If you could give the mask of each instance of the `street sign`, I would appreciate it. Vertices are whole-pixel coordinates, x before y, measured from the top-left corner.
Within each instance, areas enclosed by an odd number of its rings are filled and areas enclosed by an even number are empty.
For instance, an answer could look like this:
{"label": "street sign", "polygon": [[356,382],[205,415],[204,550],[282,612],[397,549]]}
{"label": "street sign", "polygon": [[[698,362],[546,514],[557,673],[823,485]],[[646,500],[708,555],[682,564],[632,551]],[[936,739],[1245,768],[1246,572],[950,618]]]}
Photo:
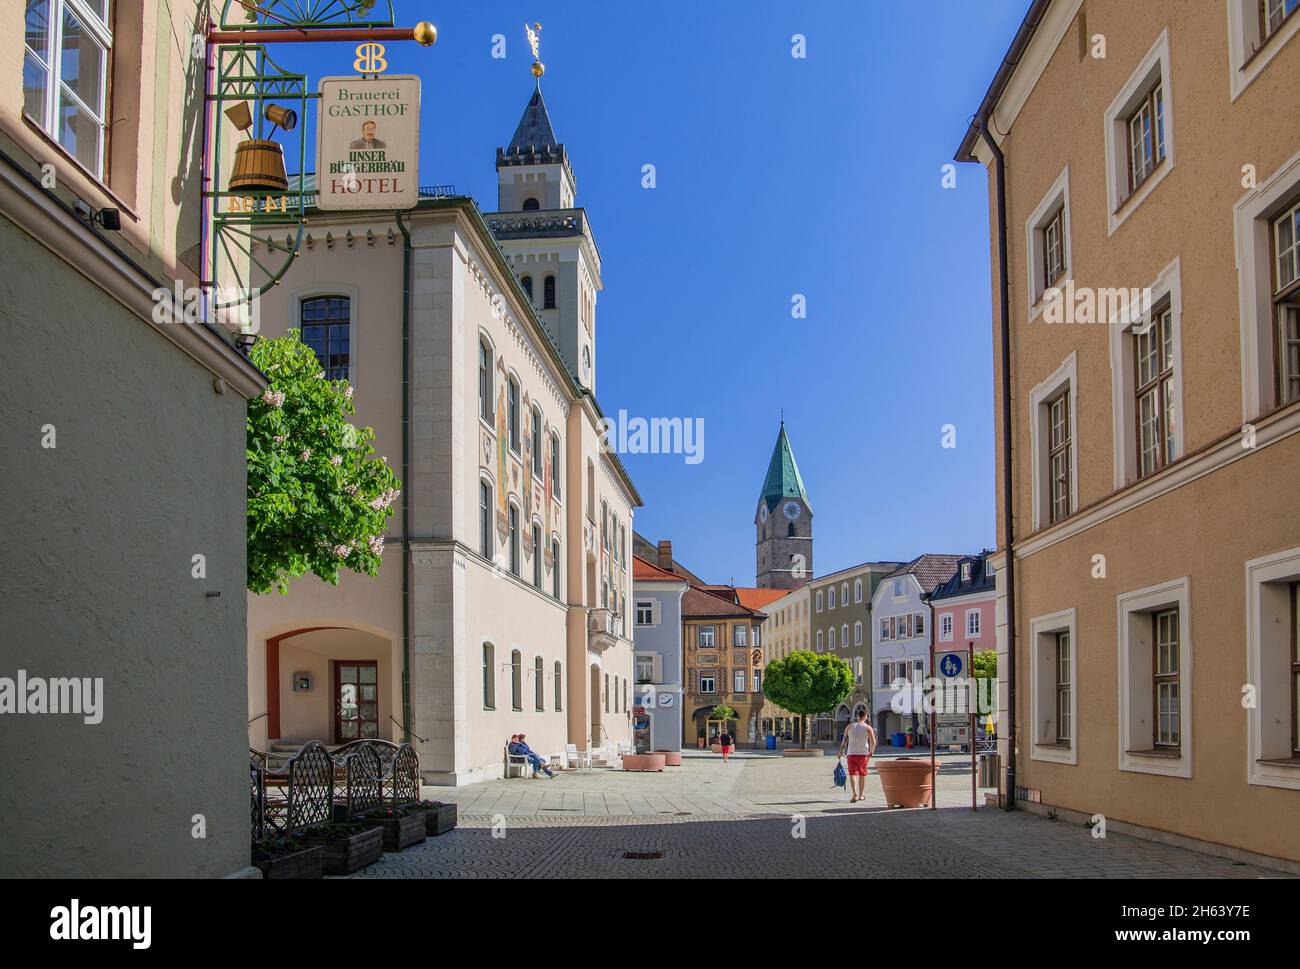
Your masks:
{"label": "street sign", "polygon": [[937,668],[943,677],[952,678],[960,675],[964,668],[964,652],[937,653]]}
{"label": "street sign", "polygon": [[317,207],[328,210],[407,210],[418,202],[418,174],[420,79],[414,75],[384,75],[377,77],[328,77],[320,79],[320,107],[317,124]]}

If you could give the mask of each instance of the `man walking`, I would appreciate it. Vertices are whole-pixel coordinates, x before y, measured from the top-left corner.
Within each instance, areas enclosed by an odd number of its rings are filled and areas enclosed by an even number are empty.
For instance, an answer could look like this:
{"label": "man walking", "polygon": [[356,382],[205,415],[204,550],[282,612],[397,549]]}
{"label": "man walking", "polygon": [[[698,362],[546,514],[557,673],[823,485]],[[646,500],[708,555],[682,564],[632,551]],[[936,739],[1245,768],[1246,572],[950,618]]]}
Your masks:
{"label": "man walking", "polygon": [[851,804],[865,799],[865,784],[867,776],[870,756],[876,744],[876,736],[873,729],[867,721],[867,711],[864,705],[856,709],[856,720],[846,728],[840,747],[840,756],[847,756],[847,769],[851,795]]}

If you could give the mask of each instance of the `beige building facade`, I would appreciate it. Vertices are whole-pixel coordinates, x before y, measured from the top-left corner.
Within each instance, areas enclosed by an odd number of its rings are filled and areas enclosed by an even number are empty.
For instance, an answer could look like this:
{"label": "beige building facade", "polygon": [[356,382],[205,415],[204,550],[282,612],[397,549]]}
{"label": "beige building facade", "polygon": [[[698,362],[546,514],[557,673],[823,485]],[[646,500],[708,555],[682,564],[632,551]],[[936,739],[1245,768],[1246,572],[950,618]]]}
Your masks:
{"label": "beige building facade", "polygon": [[[994,283],[995,403],[1000,415],[1009,398],[1010,439],[1000,428],[996,441],[1002,469],[1011,445],[1010,486],[999,480],[997,572],[1003,797],[1126,825],[1165,839],[1192,839],[1215,850],[1300,862],[1295,820],[1300,807],[1300,641],[1300,515],[1293,489],[1300,462],[1300,207],[1300,133],[1286,121],[1300,114],[1300,18],[1276,3],[1085,0],[1035,2],[961,147],[957,158],[989,166]],[[1131,313],[1114,298],[1120,290],[1150,291]],[[999,188],[1005,211],[1006,258],[999,246]]]}
{"label": "beige building facade", "polygon": [[[633,656],[630,619],[632,513],[640,498],[617,457],[604,448],[594,388],[595,302],[600,283],[598,259],[583,209],[573,209],[572,173],[562,144],[556,144],[538,88],[509,147],[497,151],[501,211],[483,216],[469,197],[427,198],[400,224],[390,215],[318,216],[287,282],[263,300],[264,336],[299,328],[333,373],[352,382],[358,423],[376,428],[376,449],[399,468],[404,422],[409,422],[409,447],[401,474],[410,530],[403,534],[401,511],[392,518],[383,567],[376,579],[346,573],[336,588],[309,577],[295,581],[288,595],[250,597],[248,637],[250,717],[250,744],[256,747],[318,739],[337,744],[361,735],[414,741],[427,784],[463,784],[502,775],[505,742],[519,732],[542,757],[576,748],[611,754],[632,740]],[[403,371],[404,291],[409,285],[408,370]],[[542,192],[557,178],[564,192]],[[521,143],[524,129],[543,141]]]}

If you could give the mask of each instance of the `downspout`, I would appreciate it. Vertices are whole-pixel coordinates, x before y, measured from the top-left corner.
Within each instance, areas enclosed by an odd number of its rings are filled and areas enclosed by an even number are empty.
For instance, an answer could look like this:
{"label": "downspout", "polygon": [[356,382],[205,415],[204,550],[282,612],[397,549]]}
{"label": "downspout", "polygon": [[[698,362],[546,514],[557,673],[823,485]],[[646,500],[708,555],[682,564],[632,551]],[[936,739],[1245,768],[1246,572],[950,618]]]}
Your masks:
{"label": "downspout", "polygon": [[1012,426],[1010,324],[1010,286],[1009,281],[1005,170],[1005,157],[989,129],[989,113],[986,109],[975,119],[981,135],[992,152],[995,162],[995,183],[998,230],[999,300],[1001,359],[1000,390],[1001,401],[1002,463],[1002,481],[1004,500],[1004,536],[1006,587],[1006,616],[1008,668],[1006,672],[1008,691],[1007,757],[1005,810],[1015,810],[1016,744],[1016,637],[1013,474],[1012,467]]}
{"label": "downspout", "polygon": [[402,725],[404,742],[410,743],[413,729],[410,684],[410,582],[411,578],[410,541],[410,461],[409,457],[410,429],[409,365],[410,341],[410,289],[412,252],[410,232],[399,210],[396,214],[396,220],[403,237],[402,353],[402,490],[402,685]]}

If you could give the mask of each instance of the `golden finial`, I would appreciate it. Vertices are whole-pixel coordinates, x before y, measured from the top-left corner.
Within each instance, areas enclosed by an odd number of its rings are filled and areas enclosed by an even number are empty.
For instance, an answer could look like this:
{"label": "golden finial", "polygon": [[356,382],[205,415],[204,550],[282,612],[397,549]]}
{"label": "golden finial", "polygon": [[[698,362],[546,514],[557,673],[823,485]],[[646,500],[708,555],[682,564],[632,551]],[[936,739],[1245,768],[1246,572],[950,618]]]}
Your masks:
{"label": "golden finial", "polygon": [[543,27],[538,22],[531,27],[525,24],[525,29],[534,60],[531,70],[535,78],[539,79],[543,76],[545,68],[539,58],[539,48],[540,42],[539,33]]}

